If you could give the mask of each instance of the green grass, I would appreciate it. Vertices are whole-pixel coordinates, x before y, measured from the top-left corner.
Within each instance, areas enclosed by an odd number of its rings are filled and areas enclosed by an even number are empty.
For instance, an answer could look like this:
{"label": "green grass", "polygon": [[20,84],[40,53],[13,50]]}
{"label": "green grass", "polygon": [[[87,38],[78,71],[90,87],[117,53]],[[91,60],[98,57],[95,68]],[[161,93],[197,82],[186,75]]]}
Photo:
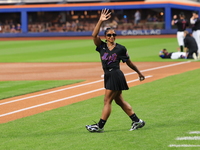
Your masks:
{"label": "green grass", "polygon": [[57,87],[62,86],[79,82],[81,82],[81,80],[53,80],[51,81],[0,81],[0,100],[3,99],[20,95],[22,95],[39,91],[43,90]]}
{"label": "green grass", "polygon": [[[88,40],[63,40],[31,41],[0,41],[0,62],[99,62],[99,54],[95,51],[95,47],[93,43],[92,39]],[[164,60],[157,56],[161,48],[167,48],[169,52],[176,52],[178,47],[176,38],[147,38],[141,39],[143,38],[135,39],[117,39],[116,42],[123,45],[127,48],[132,61],[185,61],[183,60]]]}
{"label": "green grass", "polygon": [[[98,121],[99,117],[100,117],[103,104],[103,96],[101,96],[84,101],[76,103],[56,109],[10,122],[4,124],[0,124],[0,149],[5,150],[45,150],[43,149],[53,150],[57,149],[62,150],[123,150],[131,150],[135,149],[142,150],[174,150],[178,148],[169,148],[168,145],[173,144],[190,144],[199,145],[199,141],[180,141],[174,140],[178,137],[193,136],[188,134],[189,131],[199,131],[200,119],[199,121],[200,108],[200,97],[199,90],[200,92],[199,79],[200,69],[178,75],[174,75],[169,77],[133,87],[123,93],[124,97],[133,107],[138,116],[146,121],[146,126],[143,128],[132,132],[128,131],[130,127],[131,121],[114,102],[112,113],[105,127],[105,133],[90,133],[83,127],[87,124],[93,123],[92,120]],[[180,150],[197,149],[199,148],[179,148]]]}
{"label": "green grass", "polygon": [[[92,120],[98,121],[101,114],[103,103],[103,96],[96,97],[88,100],[76,103],[63,107],[31,116],[6,123],[0,125],[0,149],[5,150],[58,150],[104,150],[130,150],[134,149],[143,150],[172,150],[177,148],[169,148],[168,145],[173,144],[190,144],[199,145],[198,140],[194,141],[180,141],[174,140],[178,137],[187,136],[189,131],[200,131],[199,126],[200,123],[199,118],[200,94],[199,79],[200,69],[188,72],[178,75],[172,76],[152,82],[133,87],[128,91],[124,91],[124,97],[133,107],[138,116],[146,121],[146,126],[142,129],[133,132],[129,132],[131,121],[114,102],[112,113],[105,127],[105,132],[101,134],[90,133],[83,127],[87,124],[93,124]],[[92,40],[53,40],[49,41],[0,41],[0,62],[99,62],[99,57]],[[178,60],[162,59],[158,57],[159,50],[166,47],[170,52],[175,51],[178,46],[176,38],[153,38],[151,39],[117,39],[116,42],[126,46],[131,57],[132,61],[186,61],[184,60]],[[62,81],[5,81],[0,82],[0,99],[28,93],[73,83],[78,81]],[[178,148],[183,149],[197,149],[195,148]]]}

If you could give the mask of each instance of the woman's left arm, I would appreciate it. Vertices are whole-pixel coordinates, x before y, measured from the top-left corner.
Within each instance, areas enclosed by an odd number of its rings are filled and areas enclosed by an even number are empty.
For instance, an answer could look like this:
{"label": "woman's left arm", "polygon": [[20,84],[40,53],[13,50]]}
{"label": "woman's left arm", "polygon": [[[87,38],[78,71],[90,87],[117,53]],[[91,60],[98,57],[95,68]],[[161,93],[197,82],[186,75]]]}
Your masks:
{"label": "woman's left arm", "polygon": [[146,78],[145,77],[139,70],[132,62],[129,58],[126,62],[127,65],[136,72],[137,72],[139,77],[140,81],[142,81]]}

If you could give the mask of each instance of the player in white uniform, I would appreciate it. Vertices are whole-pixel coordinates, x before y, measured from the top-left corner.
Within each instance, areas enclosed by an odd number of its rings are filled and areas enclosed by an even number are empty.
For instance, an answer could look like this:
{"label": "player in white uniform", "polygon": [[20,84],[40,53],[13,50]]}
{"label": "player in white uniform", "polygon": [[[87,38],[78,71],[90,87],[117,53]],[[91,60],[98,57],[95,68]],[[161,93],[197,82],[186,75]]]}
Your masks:
{"label": "player in white uniform", "polygon": [[171,22],[171,25],[176,25],[177,27],[177,31],[178,29],[177,34],[177,40],[180,47],[180,51],[183,52],[184,48],[184,41],[183,43],[184,39],[184,33],[185,29],[189,26],[189,22],[185,19],[185,17],[183,13],[180,13],[179,16],[179,20],[176,14],[175,16],[174,14],[173,19]]}
{"label": "player in white uniform", "polygon": [[200,21],[199,16],[197,11],[195,11],[192,13],[192,17],[190,18],[190,22],[193,26],[192,29],[192,32],[193,30],[192,35],[195,39],[198,47],[198,52],[200,56]]}
{"label": "player in white uniform", "polygon": [[171,59],[186,59],[187,57],[187,56],[186,52],[171,52],[169,53],[166,49],[163,49],[159,52],[159,56],[164,59],[166,58]]}

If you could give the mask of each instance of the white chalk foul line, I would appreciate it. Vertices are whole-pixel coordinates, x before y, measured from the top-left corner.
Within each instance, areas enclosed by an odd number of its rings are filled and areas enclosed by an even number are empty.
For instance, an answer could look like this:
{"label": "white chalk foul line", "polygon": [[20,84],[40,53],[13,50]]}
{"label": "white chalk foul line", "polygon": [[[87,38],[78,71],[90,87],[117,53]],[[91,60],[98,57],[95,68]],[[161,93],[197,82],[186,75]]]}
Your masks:
{"label": "white chalk foul line", "polygon": [[200,145],[185,145],[187,144],[179,145],[172,144],[168,146],[171,147],[200,147]]}
{"label": "white chalk foul line", "polygon": [[190,134],[200,134],[200,131],[192,131],[190,132],[188,133]]}
{"label": "white chalk foul line", "polygon": [[176,140],[200,140],[200,136],[191,136],[193,137],[189,136],[185,136],[187,137],[177,137]]}
{"label": "white chalk foul line", "polygon": [[4,114],[0,115],[0,117],[6,116],[9,115],[23,111],[31,109],[42,106],[58,102],[72,98],[73,98],[84,95],[99,91],[104,89],[105,88],[102,88],[94,90],[87,92],[71,96],[56,100],[40,104],[29,107],[22,109],[11,112]]}
{"label": "white chalk foul line", "polygon": [[[63,98],[48,102],[40,104],[25,108],[10,112],[9,113],[1,114],[0,117],[2,117],[13,114],[27,110],[39,107],[50,104],[62,101],[73,98],[88,94],[96,92],[102,90],[106,89],[104,88],[100,88],[98,89],[97,89],[83,93],[82,93],[75,95]],[[139,79],[135,79],[135,80],[128,81],[128,83],[139,81]],[[149,78],[153,76],[145,76],[145,78]]]}
{"label": "white chalk foul line", "polygon": [[[168,65],[157,67],[143,70],[140,72],[145,72],[154,70],[161,69],[174,66],[180,65],[192,62],[190,61],[185,61],[187,62],[182,62]],[[136,74],[136,72],[133,72],[131,73],[124,74],[127,75]]]}
{"label": "white chalk foul line", "polygon": [[[176,140],[200,140],[200,136],[196,136],[192,137],[188,136],[189,137],[177,137]],[[169,147],[200,147],[200,145],[190,145],[184,144],[180,145],[174,144],[170,144]],[[200,134],[200,131],[190,131],[189,134]]]}
{"label": "white chalk foul line", "polygon": [[93,84],[100,82],[104,81],[103,80],[102,78],[101,80],[99,80],[92,82],[87,83],[74,86],[61,89],[53,91],[40,94],[35,95],[22,98],[10,101],[2,103],[0,103],[0,105],[3,105],[15,102],[27,99],[32,98],[38,97],[41,96],[50,94],[62,91],[75,88],[88,85]]}
{"label": "white chalk foul line", "polygon": [[[75,86],[65,88],[53,91],[40,94],[35,95],[22,98],[6,102],[0,103],[0,106],[3,105],[19,101],[24,100],[31,98],[37,97],[45,95],[54,93],[66,90],[75,88],[88,85],[93,84],[100,82],[104,81],[103,80],[103,79],[99,80],[93,82],[82,84]],[[177,65],[181,65],[186,63],[190,63],[192,61],[185,61],[187,62],[182,62],[168,65],[164,66],[157,67],[144,70],[140,71],[143,72],[150,71],[164,68],[169,67],[175,66]],[[134,73],[129,73],[125,74],[125,76],[133,74],[136,74],[136,72],[132,72]]]}

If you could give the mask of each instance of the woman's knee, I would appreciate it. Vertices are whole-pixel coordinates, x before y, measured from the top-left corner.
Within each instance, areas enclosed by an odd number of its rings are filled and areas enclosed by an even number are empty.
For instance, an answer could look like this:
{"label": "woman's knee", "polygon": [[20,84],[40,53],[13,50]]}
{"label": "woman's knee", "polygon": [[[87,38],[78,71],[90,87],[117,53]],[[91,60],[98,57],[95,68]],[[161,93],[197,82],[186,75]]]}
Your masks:
{"label": "woman's knee", "polygon": [[104,98],[104,105],[110,105],[112,102],[112,100],[107,98]]}
{"label": "woman's knee", "polygon": [[120,106],[121,106],[121,107],[125,105],[125,101],[120,97],[116,97],[118,98],[115,98],[115,103]]}
{"label": "woman's knee", "polygon": [[118,96],[118,92],[109,90],[106,90],[105,96],[104,99],[104,104],[111,104],[113,100],[113,98],[114,100],[117,94]]}
{"label": "woman's knee", "polygon": [[122,99],[115,99],[115,103],[121,107],[124,108],[128,109],[132,109],[132,108],[128,102],[127,102]]}

